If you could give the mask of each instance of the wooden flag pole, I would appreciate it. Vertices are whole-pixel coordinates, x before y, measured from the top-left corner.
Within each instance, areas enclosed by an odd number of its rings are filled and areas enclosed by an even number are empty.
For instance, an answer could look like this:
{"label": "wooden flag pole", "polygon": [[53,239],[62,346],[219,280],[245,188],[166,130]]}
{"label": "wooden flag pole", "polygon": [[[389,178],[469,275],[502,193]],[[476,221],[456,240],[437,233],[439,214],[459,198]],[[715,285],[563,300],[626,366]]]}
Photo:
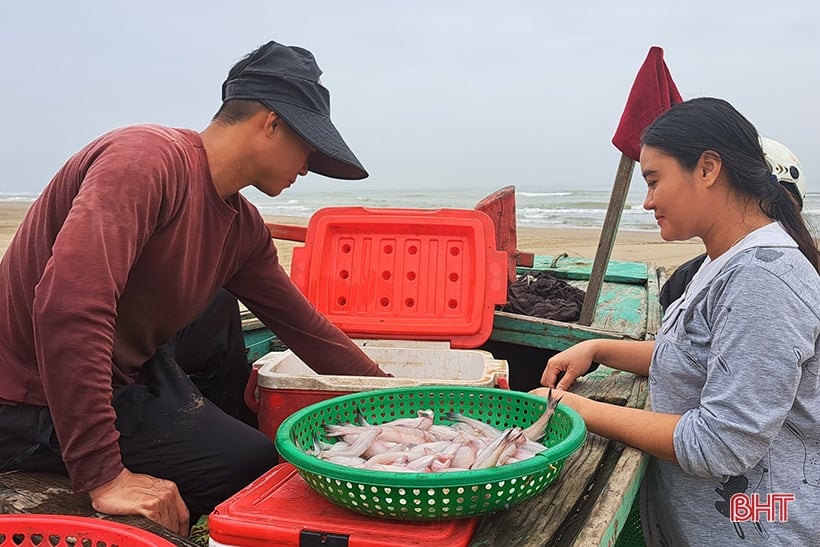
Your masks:
{"label": "wooden flag pole", "polygon": [[578,323],[588,326],[592,324],[596,309],[633,173],[635,161],[639,158],[642,132],[661,114],[682,100],[680,95],[663,60],[663,51],[660,47],[652,46],[636,77],[631,89],[612,142],[622,153],[591,273]]}
{"label": "wooden flag pole", "polygon": [[588,326],[592,324],[606,271],[611,255],[634,169],[635,161],[622,154],[616,174],[610,199],[600,237],[579,319],[580,324]]}

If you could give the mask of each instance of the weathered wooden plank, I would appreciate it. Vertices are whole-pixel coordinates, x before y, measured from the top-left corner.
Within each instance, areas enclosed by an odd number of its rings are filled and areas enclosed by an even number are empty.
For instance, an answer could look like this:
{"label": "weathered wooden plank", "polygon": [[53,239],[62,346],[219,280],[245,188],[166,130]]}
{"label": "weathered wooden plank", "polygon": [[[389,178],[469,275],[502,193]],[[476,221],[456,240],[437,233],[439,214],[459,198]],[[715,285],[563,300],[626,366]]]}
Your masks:
{"label": "weathered wooden plank", "polygon": [[595,311],[607,268],[615,241],[621,216],[626,199],[634,167],[635,161],[623,154],[622,154],[616,174],[615,180],[606,213],[590,276],[589,288],[586,293],[579,320],[581,324],[590,325],[595,317]]}
{"label": "weathered wooden plank", "polygon": [[265,223],[273,239],[288,240],[288,241],[305,242],[307,231],[307,226],[270,223]]}
{"label": "weathered wooden plank", "polygon": [[138,516],[114,516],[102,514],[94,510],[87,494],[73,492],[68,477],[52,473],[35,473],[12,471],[0,473],[0,513],[7,514],[31,513],[38,514],[55,514],[92,517],[114,521],[146,530],[178,546],[185,547],[198,547],[196,543],[175,534],[158,524],[144,517]]}
{"label": "weathered wooden plank", "polygon": [[[589,258],[580,258],[563,255],[554,256],[546,255],[536,255],[533,264],[533,269],[547,271],[559,278],[589,280],[593,264],[593,260]],[[645,284],[648,273],[647,263],[641,262],[611,260],[607,267],[604,280],[608,282],[623,283]],[[524,273],[527,268],[518,268],[518,274]]]}
{"label": "weathered wooden plank", "polygon": [[[616,472],[625,472],[635,476],[640,472],[634,469],[641,462],[622,458],[623,446],[591,433],[582,448],[568,458],[558,478],[539,495],[507,511],[484,517],[481,522],[471,545],[476,546],[517,545],[586,545],[575,541],[578,533],[590,519],[600,491],[604,489]],[[571,390],[585,396],[614,403],[642,407],[645,403],[646,379],[601,366],[598,370],[575,383]],[[602,519],[595,524],[602,537],[609,524],[608,516],[602,513],[595,518]]]}
{"label": "weathered wooden plank", "polygon": [[[596,482],[590,488],[590,499],[594,501],[587,507],[582,519],[571,527],[569,537],[573,540],[565,543],[557,542],[556,545],[588,546],[593,545],[612,545],[617,538],[628,515],[644,474],[648,458],[642,451],[612,441]],[[635,377],[635,381],[627,395],[626,406],[644,409],[648,394],[648,386],[645,378]],[[612,369],[603,366],[585,378],[585,382],[595,382],[609,374]],[[616,390],[608,392],[605,397],[616,398],[625,394]],[[632,376],[618,371],[616,374],[627,377]]]}
{"label": "weathered wooden plank", "polygon": [[[497,311],[495,312],[491,340],[554,350],[563,350],[580,341],[593,338],[626,339],[641,340],[654,337],[659,324],[658,283],[655,266],[648,268],[644,265],[645,281],[644,285],[607,282],[603,284],[596,312],[596,319],[590,327],[577,323],[563,322]],[[583,290],[587,289],[587,282],[583,280],[568,280],[569,283]],[[649,331],[649,320],[652,326]]]}
{"label": "weathered wooden plank", "polygon": [[650,271],[655,272],[655,275],[649,275],[647,281],[647,299],[648,305],[647,310],[646,339],[654,339],[660,327],[663,314],[659,300],[660,288],[666,281],[666,274],[665,269],[655,267],[654,263],[650,263]]}
{"label": "weathered wooden plank", "polygon": [[622,333],[551,320],[524,316],[498,311],[494,315],[494,324],[490,339],[494,341],[510,343],[533,347],[561,351],[583,340],[599,338],[614,339],[624,339],[628,337]]}
{"label": "weathered wooden plank", "polygon": [[515,203],[515,186],[507,186],[494,192],[477,203],[474,209],[485,213],[492,219],[495,231],[496,249],[505,252],[507,256],[507,273],[509,283],[516,280],[517,233]]}
{"label": "weathered wooden plank", "polygon": [[[494,313],[492,340],[501,341],[554,350],[562,350],[580,341],[593,338],[626,339],[645,340],[647,323],[646,314],[650,297],[644,287],[606,284],[598,311],[598,316],[592,326],[586,326],[575,323],[558,321],[498,311]],[[579,284],[582,289],[583,283],[573,282]]]}
{"label": "weathered wooden plank", "polygon": [[248,362],[252,363],[273,351],[284,351],[288,348],[282,342],[267,329],[259,329],[245,332],[244,337]]}
{"label": "weathered wooden plank", "polygon": [[608,444],[608,440],[596,435],[590,435],[582,448],[568,458],[557,479],[539,495],[516,506],[512,509],[483,518],[470,545],[474,547],[483,546],[541,546],[555,536],[567,513],[571,512],[600,464]]}
{"label": "weathered wooden plank", "polygon": [[[649,298],[646,285],[607,283],[602,286],[598,302],[595,319],[591,326],[598,329],[622,333],[633,338],[643,338],[646,330],[647,310]],[[586,291],[587,287],[586,282],[576,281],[571,283]]]}
{"label": "weathered wooden plank", "polygon": [[71,489],[66,477],[49,473],[37,473],[5,472],[0,475],[0,513],[56,513],[79,516],[91,516],[94,512],[90,505],[90,500],[85,494],[75,494]]}
{"label": "weathered wooden plank", "polygon": [[590,511],[590,516],[581,528],[574,543],[579,546],[589,546],[593,545],[606,546],[614,545],[623,528],[639,490],[648,462],[649,456],[645,453],[629,446],[625,446],[615,464],[595,503]]}
{"label": "weathered wooden plank", "polygon": [[617,443],[607,442],[604,454],[580,499],[555,532],[544,544],[553,547],[570,547],[575,545],[575,541],[583,529],[587,520],[590,516],[592,509],[592,504],[611,477],[611,473],[618,459],[623,447]]}

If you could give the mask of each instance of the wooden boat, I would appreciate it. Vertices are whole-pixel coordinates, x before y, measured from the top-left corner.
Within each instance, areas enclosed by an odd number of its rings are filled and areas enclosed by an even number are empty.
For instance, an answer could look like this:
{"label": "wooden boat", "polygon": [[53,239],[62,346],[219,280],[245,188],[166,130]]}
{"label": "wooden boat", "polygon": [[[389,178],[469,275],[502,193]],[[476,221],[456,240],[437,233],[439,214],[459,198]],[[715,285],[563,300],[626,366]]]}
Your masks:
{"label": "wooden boat", "polygon": [[[514,545],[518,546],[539,545],[614,545],[626,521],[645,469],[646,460],[642,452],[590,433],[582,448],[568,458],[558,478],[539,495],[516,506],[513,510],[499,512],[482,518],[470,545],[475,546]],[[92,509],[87,495],[72,493],[68,477],[46,473],[9,472],[0,474],[0,513],[43,513],[94,516],[98,514]],[[646,381],[638,377],[602,367],[573,386],[573,391],[584,395],[642,408],[646,398]],[[146,529],[179,546],[194,547],[205,544],[176,536],[153,522],[138,516],[119,517],[113,516],[111,520]]]}
{"label": "wooden boat", "polygon": [[[585,445],[569,458],[559,478],[541,494],[510,511],[484,516],[471,545],[613,545],[623,529],[648,461],[642,452],[590,433]],[[658,300],[659,287],[664,281],[665,271],[648,262],[608,261],[600,280],[598,301],[590,324],[558,321],[495,311],[491,338],[480,348],[490,351],[497,358],[506,359],[510,367],[510,388],[524,391],[537,387],[546,361],[552,355],[580,341],[596,338],[652,340],[660,325],[661,310]],[[514,187],[509,186],[492,194],[475,206],[492,217],[496,230],[497,247],[508,255],[508,281],[514,281],[518,275],[533,270],[545,271],[582,289],[588,290],[594,267],[594,259],[570,257],[560,252],[553,256],[536,256],[516,249]],[[645,407],[647,391],[646,379],[602,366],[576,383],[571,390],[589,397],[638,408]],[[274,336],[246,311],[243,322],[250,361],[268,352],[283,349]],[[270,224],[269,228],[274,239],[305,241],[306,227]]]}
{"label": "wooden boat", "polygon": [[[539,495],[509,510],[483,517],[471,542],[475,546],[520,545],[614,545],[626,522],[644,472],[647,460],[642,452],[590,433],[581,449],[569,457],[557,479]],[[580,341],[593,338],[652,339],[660,324],[660,309],[657,296],[664,272],[650,263],[609,261],[601,280],[600,295],[591,324],[554,321],[495,311],[491,340],[481,347],[510,362],[510,388],[528,390],[537,385],[546,360],[550,355]],[[534,256],[516,249],[514,213],[514,188],[508,186],[477,205],[494,218],[498,247],[508,255],[508,279],[531,269],[547,271],[585,290],[589,288],[594,266],[592,259],[570,257],[559,252],[554,256]],[[67,478],[58,475],[14,472],[0,475],[0,512],[64,513],[94,515],[86,495],[72,493]],[[645,378],[602,367],[578,381],[571,389],[580,394],[618,404],[642,408],[646,403],[647,387]],[[243,322],[249,361],[254,361],[270,351],[284,349],[277,339],[246,311]],[[113,517],[113,519],[153,531],[176,545],[198,545],[189,539],[177,537],[142,517]],[[270,225],[271,234],[276,239],[304,240],[306,227]]]}

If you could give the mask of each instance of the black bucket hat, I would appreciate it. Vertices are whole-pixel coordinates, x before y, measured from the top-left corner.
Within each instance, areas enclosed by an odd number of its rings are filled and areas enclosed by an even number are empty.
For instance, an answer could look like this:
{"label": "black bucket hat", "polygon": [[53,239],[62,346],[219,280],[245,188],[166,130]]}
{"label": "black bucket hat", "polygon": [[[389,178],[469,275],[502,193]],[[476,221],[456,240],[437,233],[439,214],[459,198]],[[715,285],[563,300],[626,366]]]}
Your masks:
{"label": "black bucket hat", "polygon": [[257,100],[276,112],[295,132],[316,149],[308,158],[308,170],[332,178],[356,180],[365,178],[369,175],[342,138],[330,119],[330,105],[329,92],[319,81],[322,72],[311,52],[299,47],[287,46],[271,41],[264,45],[233,67],[222,86],[222,100],[241,99]]}

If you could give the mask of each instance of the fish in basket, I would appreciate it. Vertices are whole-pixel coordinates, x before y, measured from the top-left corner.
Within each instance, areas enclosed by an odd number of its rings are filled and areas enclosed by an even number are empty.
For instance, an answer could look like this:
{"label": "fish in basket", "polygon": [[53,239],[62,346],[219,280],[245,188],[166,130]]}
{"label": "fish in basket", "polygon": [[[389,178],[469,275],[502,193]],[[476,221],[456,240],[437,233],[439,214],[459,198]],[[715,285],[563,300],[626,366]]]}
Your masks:
{"label": "fish in basket", "polygon": [[457,412],[447,412],[444,417],[451,425],[436,423],[436,415],[432,409],[418,410],[418,417],[397,419],[372,425],[357,410],[357,424],[325,424],[323,428],[326,436],[340,439],[335,443],[324,443],[314,434],[314,446],[306,452],[326,461],[361,468],[397,472],[444,472],[485,468],[517,462],[534,456],[548,448],[538,442],[544,437],[550,420],[561,397],[553,394],[550,388],[546,409],[540,418],[527,428],[513,426],[502,431],[488,424]]}
{"label": "fish in basket", "polygon": [[[582,445],[586,437],[586,427],[580,416],[570,408],[558,403],[550,419],[547,400],[527,393],[500,389],[458,386],[418,386],[362,392],[338,397],[317,403],[294,413],[285,420],[276,435],[276,444],[281,456],[296,467],[308,485],[328,499],[351,510],[378,517],[403,520],[441,520],[476,516],[507,509],[538,494],[556,478],[567,458]],[[333,426],[359,422],[359,426],[378,432],[378,425],[405,419],[416,419],[434,418],[436,428],[467,423],[474,429],[486,427],[496,431],[496,445],[482,455],[483,463],[476,464],[478,453],[469,467],[464,469],[396,469],[385,463],[373,469],[320,457],[319,450],[329,451],[339,432]],[[542,429],[547,423],[541,441],[546,448],[534,450],[526,457],[502,446],[502,438]],[[504,452],[513,460],[498,465]],[[457,431],[461,426],[449,429]]]}

